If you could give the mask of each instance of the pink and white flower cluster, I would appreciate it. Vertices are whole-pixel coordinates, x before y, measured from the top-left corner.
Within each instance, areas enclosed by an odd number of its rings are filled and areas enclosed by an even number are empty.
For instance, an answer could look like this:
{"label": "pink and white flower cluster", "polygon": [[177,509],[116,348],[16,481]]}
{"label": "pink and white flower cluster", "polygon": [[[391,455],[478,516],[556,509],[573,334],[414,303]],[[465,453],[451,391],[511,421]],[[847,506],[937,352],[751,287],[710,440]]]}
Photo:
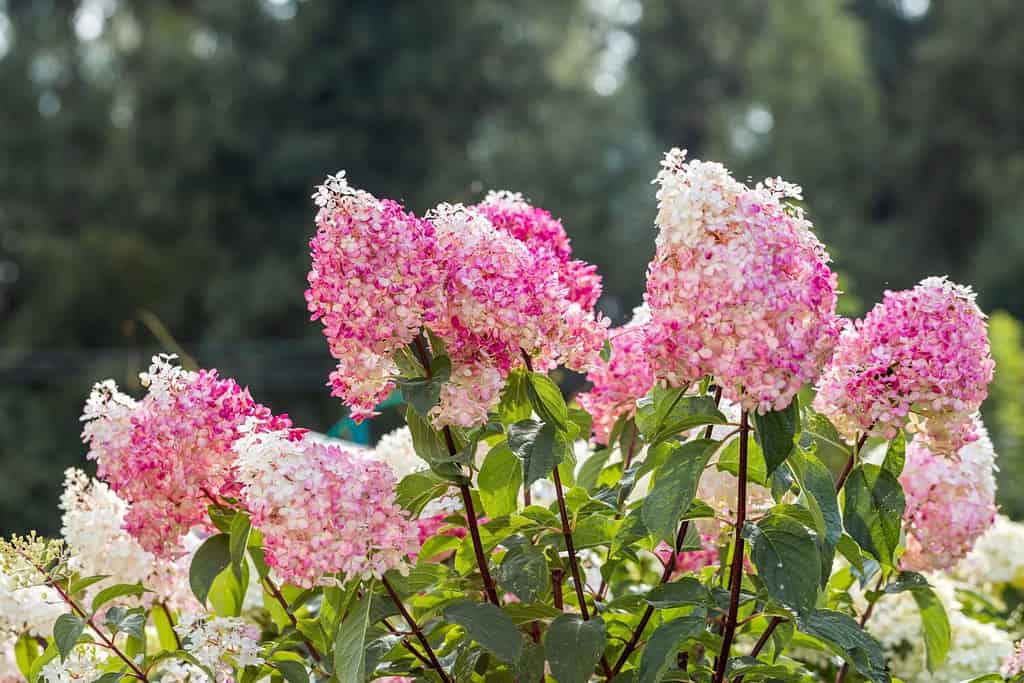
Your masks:
{"label": "pink and white flower cluster", "polygon": [[612,429],[619,416],[635,414],[637,400],[649,392],[654,384],[654,375],[648,357],[648,349],[645,327],[650,317],[649,312],[644,305],[636,309],[630,322],[609,332],[610,355],[607,361],[601,361],[593,366],[587,374],[587,379],[592,385],[592,389],[577,396],[578,403],[593,417],[592,429],[595,443],[607,444]]}
{"label": "pink and white flower cluster", "polygon": [[995,493],[995,452],[984,427],[978,419],[972,430],[979,436],[976,440],[960,449],[954,457],[931,451],[923,440],[915,439],[907,445],[905,466],[900,478],[906,500],[904,519],[907,551],[901,560],[904,568],[920,571],[952,568],[972,550],[975,544],[994,523],[996,518]]}
{"label": "pink and white flower cluster", "polygon": [[986,321],[970,288],[949,282],[943,277],[929,277],[910,290],[885,293],[884,298],[865,317],[844,329],[834,356],[819,382],[815,408],[832,419],[848,439],[866,431],[892,439],[898,429],[909,425],[934,453],[952,454],[976,437],[972,417],[985,398],[995,365],[990,353]]}
{"label": "pink and white flower cluster", "polygon": [[348,577],[379,577],[390,568],[405,570],[405,557],[419,550],[418,527],[395,502],[395,478],[386,464],[332,445],[317,443],[292,430],[270,432],[253,431],[239,439],[235,445],[241,502],[250,513],[253,524],[263,533],[266,562],[285,580],[298,586],[312,588],[329,575],[340,573]]}
{"label": "pink and white flower cluster", "polygon": [[540,371],[562,364],[583,371],[596,359],[604,342],[606,322],[591,310],[600,290],[593,271],[568,259],[568,243],[560,225],[546,212],[532,208],[519,197],[505,193],[493,195],[477,207],[441,204],[423,220],[404,212],[398,204],[350,188],[342,173],[329,178],[316,192],[318,234],[311,241],[312,265],[306,297],[313,319],[320,319],[338,368],[331,376],[332,391],[350,406],[356,419],[373,415],[373,407],[393,388],[398,369],[392,357],[425,327],[442,339],[452,362],[452,373],[430,418],[437,425],[475,426],[484,422],[510,369],[522,365],[526,353]]}
{"label": "pink and white flower cluster", "polygon": [[65,487],[59,504],[63,511],[61,533],[68,547],[70,566],[84,576],[108,576],[107,580],[90,589],[97,591],[109,585],[142,583],[149,591],[141,597],[145,603],[160,602],[180,610],[195,610],[200,607],[190,590],[188,581],[191,553],[187,543],[180,546],[173,560],[159,560],[151,553],[142,548],[138,541],[124,529],[124,521],[129,506],[103,482],[90,478],[80,470],[72,468],[65,472]]}
{"label": "pink and white flower cluster", "polygon": [[137,539],[142,548],[160,557],[174,556],[180,547],[180,541],[193,527],[205,524],[208,504],[223,497],[236,497],[240,488],[234,472],[235,457],[232,447],[247,421],[261,429],[284,429],[292,426],[287,416],[274,416],[269,409],[255,402],[234,380],[220,378],[214,370],[187,371],[173,363],[173,356],[156,356],[148,372],[139,376],[149,391],[143,399],[137,401],[119,391],[112,380],[96,384],[83,412],[83,439],[89,446],[88,458],[98,461],[98,474],[129,506],[124,518],[125,529]]}
{"label": "pink and white flower cluster", "polygon": [[802,384],[816,380],[838,337],[839,326],[835,311],[838,279],[828,266],[829,258],[801,210],[784,200],[800,198],[800,188],[774,178],[751,189],[734,180],[721,164],[686,160],[685,151],[673,149],[667,154],[657,179],[659,200],[657,252],[648,269],[646,300],[652,317],[647,333],[655,375],[676,387],[711,374],[723,389],[723,395],[748,410],[762,412],[786,408]]}

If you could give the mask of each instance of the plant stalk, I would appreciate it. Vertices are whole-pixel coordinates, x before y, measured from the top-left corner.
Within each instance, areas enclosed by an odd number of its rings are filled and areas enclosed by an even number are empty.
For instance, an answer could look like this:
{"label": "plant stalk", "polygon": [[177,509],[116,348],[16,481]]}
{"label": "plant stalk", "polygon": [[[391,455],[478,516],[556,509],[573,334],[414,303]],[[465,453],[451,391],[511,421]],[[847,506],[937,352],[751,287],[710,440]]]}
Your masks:
{"label": "plant stalk", "polygon": [[[278,587],[268,575],[263,578],[264,584],[269,591],[280,605],[288,617],[296,631],[301,634],[298,628],[298,621],[285,598]],[[317,649],[309,639],[303,636],[304,643],[311,656],[317,663],[323,659]]]}
{"label": "plant stalk", "polygon": [[737,512],[732,563],[730,574],[730,599],[728,612],[725,619],[722,646],[715,664],[713,683],[723,683],[736,628],[737,616],[743,572],[744,542],[742,534],[746,516],[748,440],[749,428],[747,411],[743,410],[741,414],[739,437],[739,452],[737,498]]}
{"label": "plant stalk", "polygon": [[431,666],[436,670],[444,683],[450,683],[450,679],[443,669],[426,637],[420,627],[406,608],[398,594],[387,580],[382,576],[381,581],[393,601],[399,610],[402,616],[423,647],[430,661]]}

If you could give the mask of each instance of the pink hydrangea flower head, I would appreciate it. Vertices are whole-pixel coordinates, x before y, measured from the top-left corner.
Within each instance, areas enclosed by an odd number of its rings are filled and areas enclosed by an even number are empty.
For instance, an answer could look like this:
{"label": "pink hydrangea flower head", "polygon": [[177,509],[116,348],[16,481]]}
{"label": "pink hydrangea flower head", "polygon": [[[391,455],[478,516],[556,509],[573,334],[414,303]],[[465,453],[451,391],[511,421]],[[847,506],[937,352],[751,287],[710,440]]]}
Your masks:
{"label": "pink hydrangea flower head", "polygon": [[350,187],[342,172],[328,178],[312,197],[319,208],[316,218],[317,232],[310,242],[312,262],[306,299],[313,320],[320,320],[333,357],[339,362],[329,381],[333,394],[345,400],[357,420],[372,415],[374,407],[390,393],[397,370],[393,360],[394,351],[410,343],[422,327],[436,319],[443,304],[441,297],[442,268],[432,225],[404,211],[400,204]]}
{"label": "pink hydrangea flower head", "polygon": [[[671,575],[673,579],[681,574],[698,572],[705,567],[718,565],[720,560],[718,547],[714,536],[709,534],[700,534],[701,548],[686,550],[677,554],[675,565]],[[664,565],[671,557],[671,548],[666,542],[662,542],[655,548],[654,553]]]}
{"label": "pink hydrangea flower head", "polygon": [[568,300],[578,303],[584,310],[592,309],[600,297],[602,290],[601,278],[596,271],[596,266],[572,258],[570,241],[560,221],[544,209],[532,206],[521,194],[505,191],[492,191],[475,208],[488,218],[497,229],[504,231],[526,244],[534,254],[548,253],[560,262],[559,279],[568,290]]}
{"label": "pink hydrangea flower head", "polygon": [[558,278],[558,261],[545,252],[535,255],[525,243],[494,227],[481,212],[459,205],[441,204],[430,215],[446,265],[445,294],[446,307],[442,318],[429,327],[443,339],[452,362],[452,379],[442,391],[441,402],[431,416],[435,425],[477,426],[486,420],[486,412],[496,404],[502,383],[512,369],[523,365],[523,354],[528,354],[536,370],[547,370],[561,364],[583,370],[598,359],[606,334],[607,320],[583,310],[578,303],[567,300],[567,289]]}
{"label": "pink hydrangea flower head", "polygon": [[995,369],[988,342],[986,318],[975,302],[975,294],[967,287],[951,283],[945,278],[929,277],[912,289],[885,293],[884,298],[862,320],[846,325],[832,360],[819,381],[815,408],[832,419],[848,439],[867,431],[891,439],[899,428],[907,426],[926,442],[932,452],[954,453],[975,437],[971,418],[984,400]]}
{"label": "pink hydrangea flower head", "polygon": [[800,209],[786,200],[800,198],[800,188],[772,178],[751,189],[734,180],[721,164],[686,160],[682,150],[668,152],[657,179],[659,207],[656,223],[659,229],[655,258],[649,266],[645,300],[652,312],[647,334],[655,376],[677,387],[711,374],[722,388],[724,397],[761,413],[786,407],[803,384],[816,380],[839,335],[839,324],[835,314],[837,278],[828,266],[829,258]]}
{"label": "pink hydrangea flower head", "polygon": [[395,478],[386,463],[287,431],[265,432],[254,431],[238,440],[236,447],[242,504],[249,510],[253,524],[263,533],[267,563],[285,580],[299,586],[309,588],[319,584],[329,575],[340,573],[348,577],[379,577],[389,569],[406,570],[405,558],[419,549],[417,524],[395,502]]}
{"label": "pink hydrangea flower head", "polygon": [[137,539],[142,548],[162,558],[175,554],[180,547],[180,539],[193,527],[207,523],[207,507],[212,499],[237,496],[239,486],[235,477],[233,445],[245,423],[251,421],[255,429],[286,429],[292,426],[287,416],[273,416],[269,409],[255,402],[248,391],[230,379],[220,378],[215,370],[187,371],[173,363],[173,356],[155,356],[148,372],[140,375],[143,385],[149,388],[146,396],[138,402],[120,393],[111,381],[96,384],[83,412],[83,439],[89,446],[88,457],[97,461],[99,475],[129,506],[124,519],[125,529]]}
{"label": "pink hydrangea flower head", "polygon": [[968,554],[978,540],[993,524],[996,517],[994,463],[995,455],[991,441],[979,419],[973,429],[980,437],[963,447],[953,457],[932,452],[923,441],[915,438],[907,446],[905,467],[900,477],[906,499],[904,517],[907,551],[900,562],[904,568],[919,571],[950,569]]}
{"label": "pink hydrangea flower head", "polygon": [[587,379],[592,385],[592,389],[577,396],[580,405],[592,416],[594,441],[606,445],[612,429],[619,416],[635,414],[637,400],[647,394],[654,384],[654,374],[648,359],[647,338],[643,327],[649,321],[649,313],[643,305],[635,311],[631,322],[609,332],[611,353],[607,362],[601,360],[587,373]]}

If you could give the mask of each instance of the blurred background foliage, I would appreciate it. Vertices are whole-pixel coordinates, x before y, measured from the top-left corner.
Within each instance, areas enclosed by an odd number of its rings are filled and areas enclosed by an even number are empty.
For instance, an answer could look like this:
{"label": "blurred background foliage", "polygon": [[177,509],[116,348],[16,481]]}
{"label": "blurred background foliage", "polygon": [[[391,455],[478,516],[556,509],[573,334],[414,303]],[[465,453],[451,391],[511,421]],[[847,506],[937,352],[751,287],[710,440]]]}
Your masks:
{"label": "blurred background foliage", "polygon": [[217,368],[251,387],[257,399],[315,429],[326,430],[345,413],[323,386],[331,364],[317,325],[308,322],[302,296],[312,224],[311,189],[327,173],[345,167],[356,184],[422,212],[439,201],[476,201],[488,188],[515,188],[564,219],[578,256],[598,264],[606,280],[602,309],[618,322],[640,301],[646,264],[653,250],[654,177],[663,150],[675,145],[726,163],[741,179],[780,175],[803,185],[812,217],[842,273],[844,314],[859,315],[887,288],[904,288],[931,273],[974,284],[990,322],[998,375],[984,414],[1001,454],[1003,509],[1024,517],[1024,389],[1024,192],[1024,50],[1024,4],[1016,0],[730,0],[515,0],[422,3],[375,0],[0,0],[0,532],[57,529],[60,471],[83,458],[76,420],[93,380],[110,376],[134,392],[137,372],[173,337],[204,366]]}

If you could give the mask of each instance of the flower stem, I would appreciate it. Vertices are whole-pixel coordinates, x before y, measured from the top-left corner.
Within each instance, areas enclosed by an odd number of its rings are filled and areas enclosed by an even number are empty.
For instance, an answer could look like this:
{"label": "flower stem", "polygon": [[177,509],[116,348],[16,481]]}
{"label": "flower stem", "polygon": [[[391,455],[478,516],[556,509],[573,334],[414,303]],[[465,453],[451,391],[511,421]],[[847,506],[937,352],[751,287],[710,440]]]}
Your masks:
{"label": "flower stem", "polygon": [[431,665],[438,673],[444,683],[450,683],[450,679],[443,669],[427,639],[423,633],[420,627],[406,608],[398,594],[387,580],[382,575],[381,579],[382,583],[400,612],[402,616],[425,650]]}
{"label": "flower stem", "polygon": [[[851,471],[868,437],[868,432],[866,432],[859,437],[851,454],[844,468],[836,482],[835,489],[837,494],[842,490]],[[778,626],[786,620],[785,618],[776,616],[771,621],[766,628],[752,650],[750,656],[756,658],[767,643],[771,635]],[[742,683],[743,678],[741,676],[733,679],[733,683]],[[871,607],[866,615],[870,616]]]}
{"label": "flower stem", "polygon": [[[459,488],[463,502],[476,559],[488,598],[496,606],[501,606],[498,597],[494,582],[489,570],[479,531],[479,525],[472,500],[471,491],[468,484],[461,484]],[[413,339],[413,348],[425,372],[428,379],[432,377],[430,354],[423,340],[422,332]],[[450,427],[446,425],[442,431],[445,442],[450,455],[455,457],[458,453]]]}
{"label": "flower stem", "polygon": [[84,619],[106,647],[115,653],[120,659],[124,661],[131,670],[133,675],[141,681],[148,683],[148,679],[145,673],[128,657],[117,647],[112,638],[107,636],[95,623],[92,616],[88,615],[66,591],[48,574],[44,568],[34,564],[35,568],[46,577],[48,583],[80,618]]}
{"label": "flower stem", "polygon": [[[298,628],[298,622],[287,601],[276,584],[275,584],[268,574],[263,579],[264,584],[283,609],[296,631],[301,634]],[[303,640],[311,656],[316,662],[320,662],[322,658],[317,649],[309,639],[303,636]]]}
{"label": "flower stem", "polygon": [[[649,605],[645,610],[630,639],[613,667],[610,678],[616,676],[621,670],[630,655],[636,648],[648,623],[654,612],[654,607]],[[684,521],[680,526],[670,556],[664,565],[660,583],[664,584],[668,582],[674,569],[689,526],[689,521]]]}
{"label": "flower stem", "polygon": [[739,450],[737,500],[737,511],[732,562],[730,573],[730,599],[728,612],[725,618],[722,645],[716,663],[712,683],[723,683],[736,628],[737,615],[743,572],[744,540],[742,534],[746,517],[748,436],[749,430],[747,410],[741,412],[739,439]]}

